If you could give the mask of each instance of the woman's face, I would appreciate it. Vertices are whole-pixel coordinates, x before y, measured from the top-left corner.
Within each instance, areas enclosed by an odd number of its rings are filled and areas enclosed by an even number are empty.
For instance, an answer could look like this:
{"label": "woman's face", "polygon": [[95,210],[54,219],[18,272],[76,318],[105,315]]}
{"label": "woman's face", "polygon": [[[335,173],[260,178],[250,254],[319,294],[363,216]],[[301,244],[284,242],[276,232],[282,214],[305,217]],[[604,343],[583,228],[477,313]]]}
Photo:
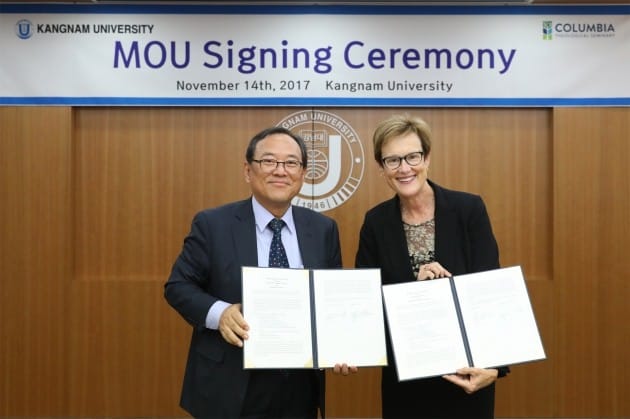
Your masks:
{"label": "woman's face", "polygon": [[412,153],[424,152],[420,138],[414,133],[409,133],[402,136],[390,138],[381,149],[383,159],[394,157],[402,158],[398,167],[393,170],[383,163],[381,168],[387,183],[401,198],[412,198],[419,195],[421,190],[427,179],[430,160],[430,156],[423,155],[423,159],[415,166],[410,165],[403,157],[407,156]]}

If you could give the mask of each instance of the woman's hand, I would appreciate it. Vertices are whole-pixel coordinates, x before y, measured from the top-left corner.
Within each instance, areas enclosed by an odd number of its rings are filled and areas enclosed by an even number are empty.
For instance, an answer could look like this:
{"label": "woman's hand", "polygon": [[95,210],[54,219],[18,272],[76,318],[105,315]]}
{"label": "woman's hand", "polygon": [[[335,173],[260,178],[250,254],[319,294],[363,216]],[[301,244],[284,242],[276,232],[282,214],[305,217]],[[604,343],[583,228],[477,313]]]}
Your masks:
{"label": "woman's hand", "polygon": [[432,262],[430,263],[421,265],[417,276],[417,280],[425,280],[452,276],[450,272],[445,269],[440,263],[436,262]]}
{"label": "woman's hand", "polygon": [[358,368],[355,366],[349,366],[345,363],[341,364],[335,364],[333,370],[334,374],[340,374],[346,376],[350,374],[354,374],[358,372]]}
{"label": "woman's hand", "polygon": [[469,394],[471,394],[491,384],[497,380],[498,374],[498,369],[486,369],[466,367],[466,368],[457,369],[456,374],[444,375],[443,378],[461,387]]}

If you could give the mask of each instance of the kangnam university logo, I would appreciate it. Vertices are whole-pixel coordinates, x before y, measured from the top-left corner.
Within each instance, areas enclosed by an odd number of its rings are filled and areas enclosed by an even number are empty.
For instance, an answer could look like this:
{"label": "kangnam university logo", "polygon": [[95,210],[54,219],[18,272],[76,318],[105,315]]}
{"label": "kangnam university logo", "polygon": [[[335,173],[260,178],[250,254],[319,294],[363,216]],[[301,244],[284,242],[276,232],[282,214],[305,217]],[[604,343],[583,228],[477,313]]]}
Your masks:
{"label": "kangnam university logo", "polygon": [[18,37],[22,39],[26,39],[30,38],[33,34],[33,27],[32,23],[28,20],[26,19],[22,19],[17,22],[15,26],[15,32]]}
{"label": "kangnam university logo", "polygon": [[286,128],[299,135],[305,140],[308,150],[308,163],[305,181],[300,192],[293,200],[294,205],[310,208],[319,212],[328,211],[345,203],[353,194],[361,183],[365,162],[363,149],[360,139],[355,131],[348,123],[338,116],[329,112],[314,110],[309,110],[292,113],[281,120],[277,125]]}

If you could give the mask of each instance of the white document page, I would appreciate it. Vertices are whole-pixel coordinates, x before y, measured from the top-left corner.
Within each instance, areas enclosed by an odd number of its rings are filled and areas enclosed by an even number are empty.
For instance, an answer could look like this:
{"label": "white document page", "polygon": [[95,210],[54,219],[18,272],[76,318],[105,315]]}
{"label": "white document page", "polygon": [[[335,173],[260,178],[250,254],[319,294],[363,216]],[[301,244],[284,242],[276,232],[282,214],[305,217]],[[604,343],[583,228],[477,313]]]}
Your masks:
{"label": "white document page", "polygon": [[242,267],[243,315],[250,327],[249,338],[244,341],[244,368],[313,368],[310,310],[309,275],[308,270],[272,268]]}
{"label": "white document page", "polygon": [[449,278],[427,281],[418,281],[382,286],[387,318],[396,362],[398,377],[400,381],[417,378],[454,373],[457,368],[469,366],[454,303]]}
{"label": "white document page", "polygon": [[545,355],[527,291],[521,268],[517,266],[454,277],[456,288],[471,352],[474,366],[482,368],[506,365],[536,360],[544,359]]}
{"label": "white document page", "polygon": [[319,367],[327,368],[343,363],[354,366],[381,366],[387,364],[380,270],[376,269],[314,270],[315,312]]}

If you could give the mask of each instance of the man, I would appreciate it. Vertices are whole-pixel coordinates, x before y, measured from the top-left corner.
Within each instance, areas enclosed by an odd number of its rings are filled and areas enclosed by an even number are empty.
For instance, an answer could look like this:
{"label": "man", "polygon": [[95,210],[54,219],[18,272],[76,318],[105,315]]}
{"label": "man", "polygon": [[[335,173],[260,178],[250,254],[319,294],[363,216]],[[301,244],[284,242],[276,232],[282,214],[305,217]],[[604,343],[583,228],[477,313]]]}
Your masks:
{"label": "man", "polygon": [[[338,229],[334,220],[310,210],[291,205],[291,200],[300,190],[304,181],[307,162],[306,146],[300,137],[281,127],[273,127],[262,131],[252,138],[246,151],[244,166],[244,175],[251,188],[252,198],[199,212],[194,218],[189,235],[165,285],[165,298],[193,328],[180,405],[195,417],[243,418],[317,418],[317,407],[324,411],[324,373],[317,370],[244,370],[242,347],[250,329],[241,312],[241,267],[274,265],[277,257],[270,254],[274,234],[268,225],[272,219],[281,219],[282,259],[292,268],[340,268],[342,264]],[[344,363],[344,376],[349,370]],[[334,370],[339,373],[341,366],[337,365]]]}

